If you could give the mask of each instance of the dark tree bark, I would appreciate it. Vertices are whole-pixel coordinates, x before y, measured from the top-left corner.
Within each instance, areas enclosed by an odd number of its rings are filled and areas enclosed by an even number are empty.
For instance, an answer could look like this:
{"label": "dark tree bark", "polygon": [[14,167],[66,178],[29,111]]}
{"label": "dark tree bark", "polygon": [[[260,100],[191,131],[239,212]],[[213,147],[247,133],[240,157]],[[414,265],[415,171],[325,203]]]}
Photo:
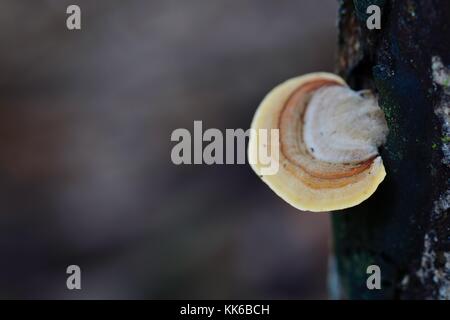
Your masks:
{"label": "dark tree bark", "polygon": [[[449,136],[450,82],[450,0],[410,0],[362,1],[341,0],[340,4],[339,21],[339,71],[353,89],[371,88],[379,95],[379,102],[386,115],[390,131],[387,143],[380,151],[387,171],[387,177],[378,190],[370,199],[358,206],[333,215],[334,242],[340,297],[362,299],[450,299],[450,169],[450,140]],[[369,30],[366,26],[366,8],[371,4],[378,4],[382,9],[382,22],[380,30]],[[368,290],[366,268],[373,263],[381,268],[382,290]]]}

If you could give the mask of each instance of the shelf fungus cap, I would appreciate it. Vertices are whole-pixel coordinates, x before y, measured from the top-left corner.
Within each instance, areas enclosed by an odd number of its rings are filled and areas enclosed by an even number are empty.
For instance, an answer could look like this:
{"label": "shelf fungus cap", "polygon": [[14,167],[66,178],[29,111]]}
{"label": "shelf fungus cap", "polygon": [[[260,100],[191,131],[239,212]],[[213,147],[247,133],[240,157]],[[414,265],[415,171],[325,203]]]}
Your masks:
{"label": "shelf fungus cap", "polygon": [[377,102],[376,98],[367,91],[355,92],[348,87],[344,80],[334,74],[324,73],[312,73],[289,80],[278,86],[267,95],[257,110],[251,126],[248,151],[249,161],[253,169],[270,188],[283,199],[298,209],[317,212],[339,210],[357,205],[371,196],[383,180],[386,174],[381,157],[378,154],[378,147],[385,142],[388,130],[384,115]]}

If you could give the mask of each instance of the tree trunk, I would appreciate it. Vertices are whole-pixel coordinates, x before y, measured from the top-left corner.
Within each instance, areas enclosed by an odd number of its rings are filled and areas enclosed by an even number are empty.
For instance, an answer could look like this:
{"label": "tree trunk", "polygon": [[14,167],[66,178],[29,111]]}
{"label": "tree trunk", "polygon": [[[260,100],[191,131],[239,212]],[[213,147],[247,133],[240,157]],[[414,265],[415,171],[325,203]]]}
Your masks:
{"label": "tree trunk", "polygon": [[[348,82],[353,89],[372,88],[379,96],[379,102],[386,115],[390,131],[386,145],[380,150],[388,175],[373,197],[358,206],[332,215],[334,234],[334,244],[340,297],[354,299],[450,299],[450,169],[450,73],[448,67],[450,63],[450,0],[396,0],[361,1],[341,0],[340,4],[339,21],[339,72]],[[369,30],[366,26],[366,8],[374,3],[382,9],[381,30]],[[381,270],[381,290],[369,290],[365,284],[369,275],[365,272],[369,265],[378,265]]]}

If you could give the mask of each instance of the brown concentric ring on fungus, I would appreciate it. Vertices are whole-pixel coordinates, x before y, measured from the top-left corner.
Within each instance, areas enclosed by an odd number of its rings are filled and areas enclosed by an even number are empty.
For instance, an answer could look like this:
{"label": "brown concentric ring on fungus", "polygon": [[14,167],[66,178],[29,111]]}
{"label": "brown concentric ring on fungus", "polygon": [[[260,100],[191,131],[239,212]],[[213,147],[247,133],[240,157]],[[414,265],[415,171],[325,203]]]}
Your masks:
{"label": "brown concentric ring on fungus", "polygon": [[[376,147],[384,140],[387,133],[384,117],[375,100],[367,100],[349,89],[346,84],[340,77],[326,73],[314,73],[289,80],[277,87],[268,94],[259,107],[253,119],[249,145],[249,159],[255,172],[281,197],[296,208],[312,211],[326,211],[342,209],[356,205],[368,198],[374,192],[385,176],[385,170],[381,159],[376,152]],[[264,175],[261,170],[264,166],[258,159],[259,129],[279,129],[279,169],[276,174]],[[323,131],[328,133],[331,137],[319,137],[316,130],[322,130],[321,126],[325,126]],[[311,143],[318,143],[319,156],[312,150]],[[332,119],[319,119],[322,112]],[[305,123],[305,114],[313,124]],[[375,128],[365,128],[364,124],[369,124]],[[328,138],[335,143],[326,144]],[[369,135],[377,135],[372,139]],[[305,136],[310,144],[305,142]],[[327,162],[320,158],[325,157]]]}

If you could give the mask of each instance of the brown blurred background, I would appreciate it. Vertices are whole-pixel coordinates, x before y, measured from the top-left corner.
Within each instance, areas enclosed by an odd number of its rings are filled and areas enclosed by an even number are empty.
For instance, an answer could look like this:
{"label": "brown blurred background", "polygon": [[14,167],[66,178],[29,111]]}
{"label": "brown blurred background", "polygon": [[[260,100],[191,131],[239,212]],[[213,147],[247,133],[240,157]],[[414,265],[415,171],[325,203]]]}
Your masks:
{"label": "brown blurred background", "polygon": [[[337,3],[333,0],[188,0],[130,1],[0,0],[0,298],[183,298],[198,299],[327,298],[326,280],[329,245],[329,223],[327,214],[299,213],[281,200],[262,183],[247,165],[175,166],[170,162],[171,132],[178,127],[193,130],[193,120],[202,120],[204,128],[248,128],[255,109],[262,98],[272,87],[286,79],[307,72],[333,69],[336,29]],[[66,30],[66,6],[77,3],[82,9],[82,31]],[[76,264],[82,268],[82,291],[66,290],[66,266]]]}

